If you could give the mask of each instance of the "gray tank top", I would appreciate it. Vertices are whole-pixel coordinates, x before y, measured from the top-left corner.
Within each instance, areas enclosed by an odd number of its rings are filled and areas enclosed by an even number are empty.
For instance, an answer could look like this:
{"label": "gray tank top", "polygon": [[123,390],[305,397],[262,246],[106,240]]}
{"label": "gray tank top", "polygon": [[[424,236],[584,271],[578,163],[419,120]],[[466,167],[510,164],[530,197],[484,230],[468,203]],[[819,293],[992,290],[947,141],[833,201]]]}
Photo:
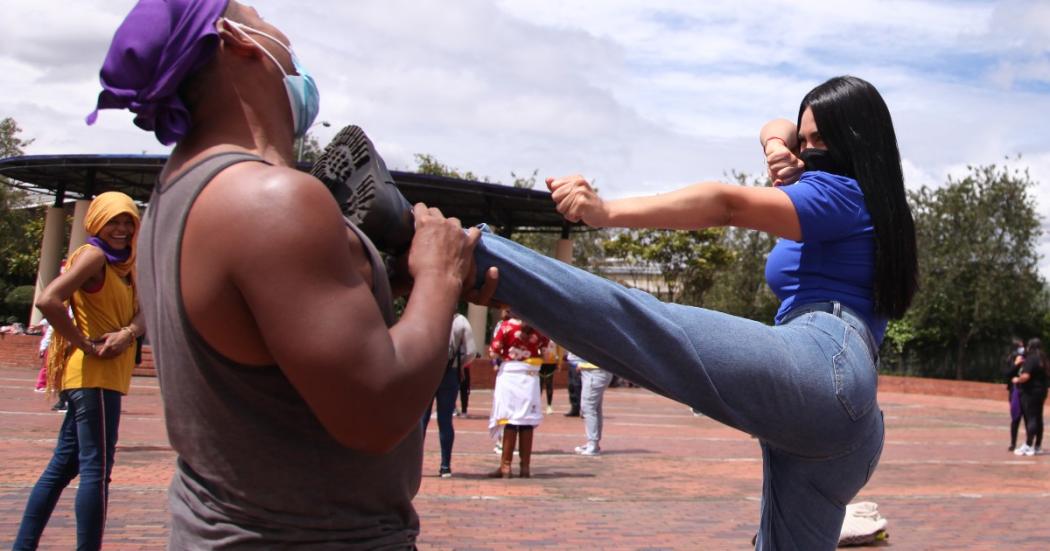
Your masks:
{"label": "gray tank top", "polygon": [[[168,495],[172,517],[169,549],[272,549],[295,548],[326,549],[412,549],[420,526],[411,502],[420,485],[422,436],[418,427],[387,455],[372,455],[345,448],[329,435],[277,365],[256,368],[235,363],[211,348],[190,324],[181,299],[179,265],[185,222],[195,199],[216,174],[235,163],[263,160],[252,155],[233,153],[209,157],[152,195],[139,240],[138,272],[141,303],[157,367],[169,439],[179,460]],[[348,221],[364,245],[373,268],[373,293],[389,327],[395,320],[384,263],[369,239]],[[306,331],[310,328],[288,328],[293,331]],[[295,292],[277,288],[273,292]]]}

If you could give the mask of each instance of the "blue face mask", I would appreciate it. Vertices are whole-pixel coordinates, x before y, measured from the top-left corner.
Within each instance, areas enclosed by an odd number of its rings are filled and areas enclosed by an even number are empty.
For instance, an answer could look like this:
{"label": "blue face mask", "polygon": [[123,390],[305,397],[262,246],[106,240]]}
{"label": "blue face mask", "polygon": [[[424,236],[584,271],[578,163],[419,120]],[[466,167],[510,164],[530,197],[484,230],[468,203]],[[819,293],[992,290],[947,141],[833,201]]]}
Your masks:
{"label": "blue face mask", "polygon": [[284,75],[283,81],[289,100],[292,115],[294,136],[298,138],[303,137],[314,122],[319,112],[319,92],[314,80],[300,63],[297,57],[289,47],[279,40],[267,33],[227,19],[230,24],[246,33],[254,33],[265,37],[278,44],[288,52],[297,75],[289,75],[273,54],[259,44],[254,38],[247,37],[253,42],[275,63]]}

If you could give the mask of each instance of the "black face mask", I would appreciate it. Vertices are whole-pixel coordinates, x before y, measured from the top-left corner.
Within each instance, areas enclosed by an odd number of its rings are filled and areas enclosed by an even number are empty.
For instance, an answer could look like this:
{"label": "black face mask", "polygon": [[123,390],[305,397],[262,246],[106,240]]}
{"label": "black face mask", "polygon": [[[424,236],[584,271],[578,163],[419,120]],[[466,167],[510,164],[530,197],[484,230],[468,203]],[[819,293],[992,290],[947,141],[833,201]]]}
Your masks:
{"label": "black face mask", "polygon": [[808,148],[801,151],[799,156],[805,166],[805,171],[821,171],[844,176],[852,177],[851,171],[844,165],[835,160],[832,156],[829,151],[815,148]]}

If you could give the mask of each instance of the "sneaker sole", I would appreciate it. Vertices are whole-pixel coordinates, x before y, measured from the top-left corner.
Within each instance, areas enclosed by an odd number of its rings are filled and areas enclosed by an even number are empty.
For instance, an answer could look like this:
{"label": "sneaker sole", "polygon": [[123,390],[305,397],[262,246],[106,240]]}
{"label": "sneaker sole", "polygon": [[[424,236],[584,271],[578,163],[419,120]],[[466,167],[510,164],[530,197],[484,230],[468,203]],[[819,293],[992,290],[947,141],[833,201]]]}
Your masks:
{"label": "sneaker sole", "polygon": [[878,541],[884,541],[889,539],[889,533],[884,529],[880,529],[874,533],[861,535],[851,536],[840,539],[838,545],[841,546],[856,546],[873,544]]}
{"label": "sneaker sole", "polygon": [[311,169],[311,174],[323,182],[338,202],[346,218],[364,232],[380,250],[396,256],[408,250],[414,233],[414,219],[411,206],[397,188],[393,179],[371,141],[360,127],[352,125],[342,129],[325,148],[317,161]]}

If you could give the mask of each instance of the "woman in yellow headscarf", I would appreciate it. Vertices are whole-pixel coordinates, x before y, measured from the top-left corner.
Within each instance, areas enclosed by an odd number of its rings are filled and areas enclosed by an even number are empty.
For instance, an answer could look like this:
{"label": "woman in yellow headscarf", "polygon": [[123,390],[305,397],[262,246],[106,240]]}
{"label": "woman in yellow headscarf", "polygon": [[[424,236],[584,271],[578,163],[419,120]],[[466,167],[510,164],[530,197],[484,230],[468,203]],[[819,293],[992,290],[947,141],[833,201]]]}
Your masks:
{"label": "woman in yellow headscarf", "polygon": [[78,549],[97,549],[101,547],[110,479],[117,436],[122,396],[128,392],[135,356],[135,341],[144,331],[140,317],[135,289],[135,244],[140,222],[139,211],[129,196],[118,192],[106,192],[92,200],[85,218],[88,241],[70,256],[65,271],[43,290],[36,303],[55,331],[48,353],[48,390],[62,394],[69,404],[52,458],[31,492],[14,547],[34,550],[61,493],[74,477],[81,476],[75,502]]}

